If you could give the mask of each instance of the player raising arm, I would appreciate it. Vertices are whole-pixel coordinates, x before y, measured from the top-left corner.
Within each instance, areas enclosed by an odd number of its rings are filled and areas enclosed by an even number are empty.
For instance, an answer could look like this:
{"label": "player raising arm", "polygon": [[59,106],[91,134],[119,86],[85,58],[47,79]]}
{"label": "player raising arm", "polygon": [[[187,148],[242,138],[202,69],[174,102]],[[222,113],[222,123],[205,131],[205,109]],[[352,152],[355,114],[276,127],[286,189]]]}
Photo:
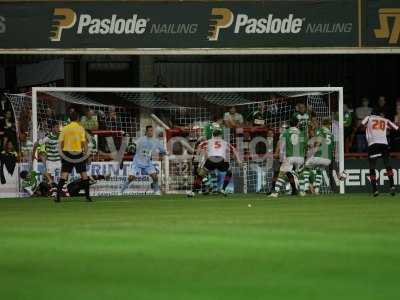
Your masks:
{"label": "player raising arm", "polygon": [[389,180],[390,186],[390,191],[391,195],[395,195],[395,189],[394,185],[393,172],[392,168],[390,164],[390,156],[388,143],[387,138],[387,130],[390,129],[399,130],[398,126],[393,123],[389,120],[377,114],[373,114],[366,117],[361,122],[364,127],[365,125],[366,137],[368,144],[368,153],[370,173],[370,179],[372,187],[374,197],[378,196],[379,192],[377,186],[377,180],[375,171],[377,159],[382,158],[384,165],[386,169]]}
{"label": "player raising arm", "polygon": [[220,192],[226,196],[226,192],[225,190],[229,183],[232,177],[232,171],[230,167],[229,160],[229,155],[231,151],[233,153],[235,158],[240,166],[242,162],[235,148],[227,142],[222,138],[222,131],[219,129],[214,129],[212,138],[200,144],[200,148],[205,152],[206,160],[203,167],[202,166],[198,172],[198,174],[203,178],[209,174],[207,173],[217,170],[221,172],[226,172],[224,179],[223,186]]}
{"label": "player raising arm", "polygon": [[153,181],[152,185],[155,195],[161,195],[158,179],[158,175],[152,159],[153,152],[157,150],[161,158],[166,155],[166,151],[164,147],[161,142],[153,137],[154,133],[153,128],[151,125],[146,126],[145,136],[140,137],[136,142],[136,150],[131,167],[131,173],[129,174],[128,179],[123,186],[121,192],[124,192],[129,186],[132,181],[136,178],[142,175],[149,175]]}

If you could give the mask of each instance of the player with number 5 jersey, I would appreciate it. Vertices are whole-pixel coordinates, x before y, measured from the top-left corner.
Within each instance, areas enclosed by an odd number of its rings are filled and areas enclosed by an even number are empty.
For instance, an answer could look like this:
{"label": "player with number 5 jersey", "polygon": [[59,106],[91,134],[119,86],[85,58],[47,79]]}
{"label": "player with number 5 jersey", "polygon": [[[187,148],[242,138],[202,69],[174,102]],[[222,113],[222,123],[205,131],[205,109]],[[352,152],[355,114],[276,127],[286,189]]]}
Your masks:
{"label": "player with number 5 jersey", "polygon": [[209,172],[216,170],[222,172],[226,172],[225,175],[223,185],[220,191],[222,194],[226,195],[225,190],[229,183],[232,177],[232,171],[230,167],[229,160],[231,151],[239,165],[243,164],[237,152],[233,146],[227,142],[222,138],[222,131],[218,128],[214,129],[212,138],[200,144],[199,147],[206,157],[205,161],[204,166],[200,167],[198,173],[203,179],[207,176]]}
{"label": "player with number 5 jersey", "polygon": [[399,130],[398,126],[378,113],[375,113],[371,115],[364,118],[361,123],[365,127],[367,143],[368,143],[368,153],[370,173],[370,179],[374,197],[378,196],[379,192],[377,186],[376,167],[376,163],[378,158],[382,158],[384,165],[386,169],[389,180],[390,186],[390,191],[391,195],[395,195],[395,189],[394,185],[393,172],[392,168],[390,164],[390,156],[388,143],[387,136],[387,130]]}

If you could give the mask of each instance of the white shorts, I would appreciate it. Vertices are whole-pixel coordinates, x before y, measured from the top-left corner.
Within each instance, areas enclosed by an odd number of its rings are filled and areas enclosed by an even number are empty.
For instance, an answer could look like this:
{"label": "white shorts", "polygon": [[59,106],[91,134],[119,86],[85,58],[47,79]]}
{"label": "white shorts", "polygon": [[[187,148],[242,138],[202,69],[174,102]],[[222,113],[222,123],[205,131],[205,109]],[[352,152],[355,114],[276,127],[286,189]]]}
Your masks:
{"label": "white shorts", "polygon": [[302,157],[288,157],[284,159],[280,168],[280,172],[284,172],[285,173],[295,170],[295,171],[304,164],[304,158]]}
{"label": "white shorts", "polygon": [[137,177],[158,173],[158,171],[154,165],[152,164],[146,166],[138,165],[132,163],[131,166],[132,167],[128,169],[128,176],[132,176]]}
{"label": "white shorts", "polygon": [[59,177],[61,173],[61,161],[50,161],[46,160],[45,166],[46,168],[46,172],[50,174],[51,176],[55,177]]}
{"label": "white shorts", "polygon": [[307,160],[305,164],[306,167],[312,167],[310,168],[317,167],[327,167],[331,164],[331,160],[329,159],[318,157],[312,157],[308,159]]}

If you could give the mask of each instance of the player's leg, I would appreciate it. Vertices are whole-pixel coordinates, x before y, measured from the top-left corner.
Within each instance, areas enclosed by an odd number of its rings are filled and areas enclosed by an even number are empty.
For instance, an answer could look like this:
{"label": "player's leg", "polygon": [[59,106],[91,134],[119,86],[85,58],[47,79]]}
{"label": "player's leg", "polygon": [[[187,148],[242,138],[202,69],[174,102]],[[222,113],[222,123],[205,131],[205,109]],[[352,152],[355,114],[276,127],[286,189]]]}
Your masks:
{"label": "player's leg", "polygon": [[310,182],[310,177],[312,170],[311,165],[310,167],[309,161],[307,161],[305,166],[304,167],[302,173],[301,171],[300,184],[300,194],[301,196],[305,196],[307,191],[308,191]]}
{"label": "player's leg", "polygon": [[297,195],[298,193],[297,187],[296,184],[297,175],[295,171],[291,171],[286,173],[286,177],[287,177],[291,187],[292,191],[292,195]]}
{"label": "player's leg", "polygon": [[65,184],[68,179],[69,174],[72,172],[74,166],[72,162],[66,159],[62,159],[61,166],[61,173],[60,178],[58,182],[57,188],[57,192],[56,197],[54,201],[56,202],[60,202],[61,198],[61,193],[62,195],[63,189]]}
{"label": "player's leg", "polygon": [[218,193],[220,190],[220,177],[221,175],[219,171],[218,170],[214,170],[214,171],[209,173],[209,179],[210,189],[211,189],[213,193]]}
{"label": "player's leg", "polygon": [[46,179],[46,180],[49,185],[53,185],[53,179],[51,174],[46,167],[45,173],[44,171],[43,175]]}
{"label": "player's leg", "polygon": [[46,164],[46,173],[45,175],[47,179],[50,186],[50,194],[54,197],[56,196],[57,190],[57,185],[55,182],[61,171],[61,161],[48,161],[47,159]]}
{"label": "player's leg", "polygon": [[225,172],[224,180],[223,181],[223,185],[221,191],[225,196],[226,194],[226,189],[230,182],[232,178],[232,171],[230,167],[229,162],[224,162],[226,161],[222,162],[221,162],[218,167],[218,170],[222,172]]}
{"label": "player's leg", "polygon": [[84,161],[77,163],[75,166],[76,172],[80,174],[82,181],[82,186],[84,190],[85,194],[86,201],[91,202],[92,200],[90,196],[90,180],[87,173],[87,165],[86,161]]}
{"label": "player's leg", "polygon": [[[56,202],[60,202],[61,198],[61,193],[62,195],[63,188],[68,179],[69,174],[72,170],[72,168],[63,167],[59,181],[57,185],[57,192],[55,200]],[[71,171],[68,171],[69,170]]]}
{"label": "player's leg", "polygon": [[376,173],[375,168],[376,170],[376,164],[377,158],[381,156],[381,154],[377,152],[376,145],[375,143],[374,145],[370,146],[368,150],[369,158],[370,180],[374,197],[378,196],[379,194],[377,187],[377,182]]}
{"label": "player's leg", "polygon": [[271,188],[268,194],[269,195],[275,191],[275,188],[277,180],[279,176],[279,171],[281,166],[281,162],[279,161],[275,161],[274,159],[273,165],[273,169],[274,171],[271,184]]}
{"label": "player's leg", "polygon": [[274,197],[274,198],[278,197],[279,193],[280,192],[282,188],[284,188],[286,184],[286,180],[284,180],[288,177],[287,174],[290,173],[293,169],[293,165],[292,161],[288,158],[286,158],[283,162],[280,168],[279,174],[277,179],[276,182],[274,191],[271,193],[270,197]]}
{"label": "player's leg", "polygon": [[387,176],[389,180],[390,188],[390,193],[393,197],[395,195],[394,176],[393,170],[390,161],[390,155],[388,147],[385,145],[383,145],[382,153],[382,157],[386,171]]}
{"label": "player's leg", "polygon": [[143,168],[143,174],[145,175],[149,175],[152,179],[152,187],[155,194],[160,195],[160,188],[159,183],[158,172],[154,166],[153,164],[150,165]]}
{"label": "player's leg", "polygon": [[323,178],[323,172],[326,170],[330,171],[329,170],[329,168],[331,164],[331,160],[324,158],[317,158],[316,167],[315,172],[316,170],[315,181],[315,194],[317,194],[317,196],[320,192],[320,188],[322,184]]}
{"label": "player's leg", "polygon": [[127,180],[124,182],[121,188],[121,193],[122,193],[128,188],[132,181],[133,181],[137,178],[138,174],[141,174],[141,168],[137,165],[133,163],[132,163],[130,167],[131,168],[128,168]]}
{"label": "player's leg", "polygon": [[318,170],[318,166],[319,158],[317,157],[311,157],[306,161],[304,169],[304,175],[305,179],[304,180],[304,184],[301,189],[301,195],[304,197],[308,190],[312,193],[315,193],[315,187],[317,184]]}
{"label": "player's leg", "polygon": [[199,193],[202,187],[202,178],[199,174],[199,165],[198,163],[194,163],[193,168],[193,177],[192,188],[191,193],[187,196],[194,196],[195,193]]}
{"label": "player's leg", "polygon": [[152,187],[155,194],[160,194],[160,189],[158,175],[155,171],[154,173],[150,173],[149,175],[152,179],[153,180]]}
{"label": "player's leg", "polygon": [[315,177],[313,186],[314,192],[314,194],[318,195],[320,192],[320,188],[322,184],[323,174],[323,170],[325,169],[321,166],[319,165],[317,166],[316,166],[314,171]]}
{"label": "player's leg", "polygon": [[286,175],[288,179],[291,186],[292,191],[292,195],[297,195],[298,193],[298,187],[297,189],[298,181],[298,175],[300,167],[304,164],[304,158],[300,157],[294,157],[289,159],[292,161],[292,170],[286,173]]}
{"label": "player's leg", "polygon": [[203,194],[208,194],[211,190],[211,178],[210,173],[214,172],[217,168],[218,167],[216,162],[210,159],[207,159],[204,164],[198,171],[199,176],[202,178],[202,184]]}

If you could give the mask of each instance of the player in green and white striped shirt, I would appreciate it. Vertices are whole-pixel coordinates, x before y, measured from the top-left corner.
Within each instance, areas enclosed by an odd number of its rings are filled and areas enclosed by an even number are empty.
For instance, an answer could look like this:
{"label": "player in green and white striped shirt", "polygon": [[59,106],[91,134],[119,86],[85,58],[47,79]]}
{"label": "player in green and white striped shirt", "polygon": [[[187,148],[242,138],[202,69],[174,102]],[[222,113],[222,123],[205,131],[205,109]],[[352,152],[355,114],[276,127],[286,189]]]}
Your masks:
{"label": "player in green and white striped shirt", "polygon": [[58,139],[59,133],[59,126],[56,122],[52,126],[51,132],[38,142],[34,144],[33,155],[33,159],[36,159],[36,150],[38,154],[45,158],[44,165],[45,163],[45,173],[43,174],[46,178],[49,184],[53,187],[55,186],[54,180],[60,176],[61,168],[61,158],[59,152],[59,143]]}
{"label": "player in green and white striped shirt", "polygon": [[328,168],[333,160],[334,146],[334,137],[332,133],[330,128],[331,124],[331,120],[329,118],[325,118],[322,122],[322,127],[316,130],[316,135],[314,139],[310,157],[306,161],[302,174],[300,182],[300,186],[301,190],[300,195],[303,197],[308,189],[310,174],[314,171],[316,175],[315,180],[315,185],[314,190],[315,194],[319,194],[319,189],[321,185],[322,181],[322,171]]}
{"label": "player in green and white striped shirt", "polygon": [[269,197],[278,197],[280,191],[285,185],[285,178],[287,177],[291,185],[292,189],[292,194],[296,194],[297,190],[295,181],[296,173],[303,164],[304,160],[306,144],[307,139],[304,131],[299,129],[300,123],[297,119],[293,118],[290,122],[291,127],[285,130],[281,135],[279,143],[284,151],[284,159],[280,168],[279,176],[276,183],[275,190]]}

